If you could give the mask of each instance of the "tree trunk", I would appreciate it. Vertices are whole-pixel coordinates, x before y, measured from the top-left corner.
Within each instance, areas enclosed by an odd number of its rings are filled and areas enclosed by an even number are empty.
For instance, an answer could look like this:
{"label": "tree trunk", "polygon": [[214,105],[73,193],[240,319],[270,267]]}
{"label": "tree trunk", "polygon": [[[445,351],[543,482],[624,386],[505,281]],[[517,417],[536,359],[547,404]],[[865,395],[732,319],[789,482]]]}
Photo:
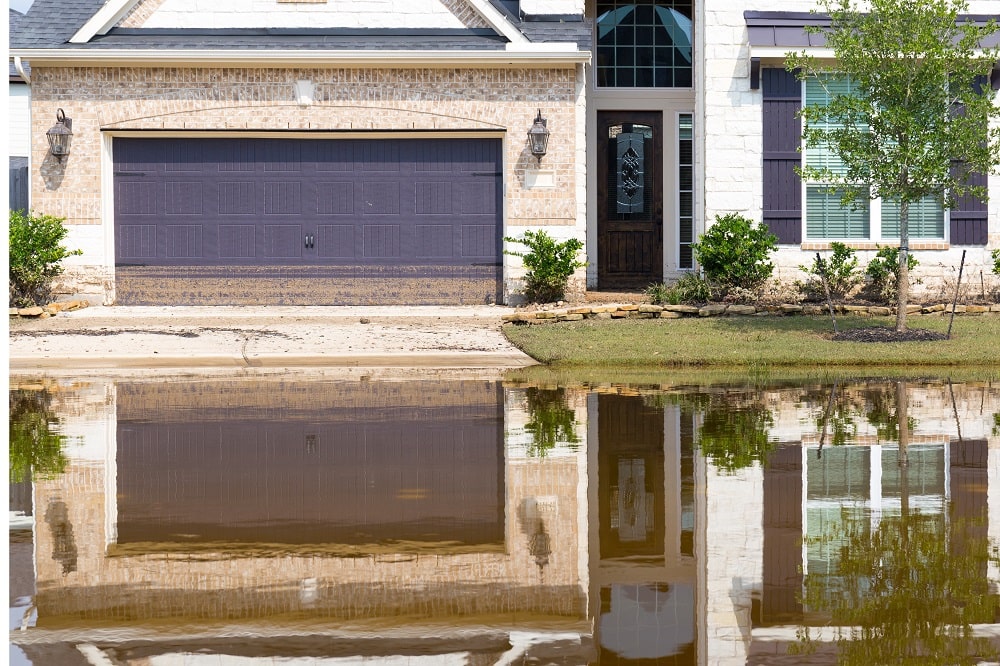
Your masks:
{"label": "tree trunk", "polygon": [[[898,447],[898,465],[900,473],[900,489],[901,515],[904,527],[904,532],[901,536],[904,541],[908,538],[905,530],[906,522],[909,516],[908,460],[908,449],[910,438],[908,419],[908,413],[907,386],[905,381],[898,381],[896,385],[897,418],[899,430]],[[904,547],[908,544],[903,543]]]}
{"label": "tree trunk", "polygon": [[897,308],[896,319],[896,332],[903,332],[907,330],[907,322],[906,324],[909,285],[908,262],[909,258],[908,235],[908,224],[909,202],[905,199],[900,202],[900,213],[899,217],[900,227],[900,246],[898,254]]}

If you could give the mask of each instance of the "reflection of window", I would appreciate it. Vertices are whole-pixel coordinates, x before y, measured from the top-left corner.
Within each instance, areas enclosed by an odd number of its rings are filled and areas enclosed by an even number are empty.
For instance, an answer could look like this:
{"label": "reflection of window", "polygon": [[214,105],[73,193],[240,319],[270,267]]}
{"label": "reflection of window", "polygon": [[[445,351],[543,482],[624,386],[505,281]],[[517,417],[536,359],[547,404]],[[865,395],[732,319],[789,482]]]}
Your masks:
{"label": "reflection of window", "polygon": [[[832,534],[844,534],[847,520],[853,529],[863,534],[872,534],[884,517],[901,514],[902,479],[898,447],[843,446],[823,449],[821,456],[816,456],[818,449],[811,447],[806,451],[806,497],[803,532],[807,544],[805,548],[805,573],[825,576],[828,599],[835,599],[838,587],[842,541],[828,537]],[[943,445],[911,445],[906,450],[907,503],[909,510],[934,515],[943,514],[946,496],[945,470],[947,463]]]}
{"label": "reflection of window", "polygon": [[[878,240],[899,238],[899,205],[888,200],[869,201],[867,187],[860,183],[856,188],[860,193],[853,206],[842,205],[840,191],[831,187],[829,183],[807,180],[805,184],[805,238],[812,240]],[[944,211],[941,203],[931,196],[910,205],[908,230],[911,238],[944,238]],[[852,94],[856,85],[849,76],[822,75],[808,79],[805,84],[805,104],[824,106],[835,96]],[[846,165],[828,144],[808,144],[805,148],[805,162],[807,166],[826,169],[839,176],[846,176]],[[835,130],[840,126],[833,122],[813,124],[829,131]]]}
{"label": "reflection of window", "polygon": [[[938,506],[945,493],[944,457],[942,447],[934,446],[910,445],[907,449],[906,460],[906,487],[911,505],[918,501],[923,502],[928,501]],[[888,498],[900,498],[902,494],[902,476],[897,449],[884,449],[882,456],[882,496]]]}
{"label": "reflection of window", "polygon": [[645,0],[622,2],[597,2],[597,85],[607,87],[691,87],[692,83],[692,22],[692,3],[688,0],[676,0],[664,2]]}

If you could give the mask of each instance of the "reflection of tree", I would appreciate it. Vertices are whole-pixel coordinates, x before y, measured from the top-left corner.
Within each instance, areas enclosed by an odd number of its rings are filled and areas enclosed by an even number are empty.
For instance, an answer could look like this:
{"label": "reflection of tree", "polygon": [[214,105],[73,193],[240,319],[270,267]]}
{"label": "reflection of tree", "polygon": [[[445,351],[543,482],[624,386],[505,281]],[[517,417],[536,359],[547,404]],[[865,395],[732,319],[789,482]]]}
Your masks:
{"label": "reflection of tree", "polygon": [[[842,508],[841,517],[821,536],[806,539],[807,543],[829,543],[837,546],[838,558],[833,573],[807,574],[804,585],[806,605],[815,610],[830,612],[834,624],[849,627],[839,640],[839,663],[844,665],[901,664],[949,666],[974,663],[995,653],[988,639],[975,639],[971,634],[972,623],[992,623],[1000,607],[997,597],[990,595],[984,565],[993,557],[988,539],[971,528],[971,520],[922,513],[909,508],[908,447],[913,420],[909,418],[906,382],[895,382],[895,399],[891,405],[888,390],[868,391],[870,423],[881,429],[879,436],[894,434],[898,442],[898,464],[900,472],[900,515],[882,516],[874,528],[869,514],[863,510]],[[961,548],[948,547],[958,541]]]}
{"label": "reflection of tree", "polygon": [[[828,442],[835,447],[847,444],[856,439],[858,430],[857,423],[858,416],[863,413],[855,403],[851,395],[845,391],[837,389],[839,385],[835,384],[830,391],[825,407],[816,418],[816,427],[821,433],[820,443],[821,447]],[[817,403],[820,396],[807,393],[806,400],[815,399]]]}
{"label": "reflection of tree", "polygon": [[705,410],[698,436],[699,447],[704,455],[712,460],[714,465],[727,472],[733,472],[758,462],[763,464],[775,444],[769,437],[769,432],[774,423],[772,412],[758,401],[734,401],[730,400],[713,400]]}
{"label": "reflection of tree", "polygon": [[805,603],[814,610],[829,612],[835,624],[850,627],[839,640],[840,664],[869,666],[874,664],[959,665],[997,657],[988,640],[971,637],[971,623],[992,623],[999,609],[997,597],[990,595],[982,567],[991,556],[987,537],[965,539],[960,553],[949,548],[948,530],[970,536],[968,521],[956,521],[946,525],[945,516],[913,512],[908,515],[884,516],[873,530],[868,514],[845,510],[826,534],[808,541],[831,542],[839,546],[839,560],[834,574],[808,574],[805,579]]}
{"label": "reflection of tree", "polygon": [[574,411],[568,407],[564,388],[548,389],[530,387],[525,390],[529,419],[524,429],[532,434],[532,442],[528,450],[529,455],[542,457],[559,442],[577,445],[581,441],[575,430],[576,421]]}
{"label": "reflection of tree", "polygon": [[701,415],[701,425],[697,432],[696,440],[703,454],[710,459],[715,466],[730,473],[757,463],[764,463],[769,453],[774,447],[774,441],[769,438],[769,433],[774,424],[772,412],[763,403],[763,394],[759,391],[734,390],[732,391],[658,394],[644,397],[644,404],[659,407],[669,404],[679,405],[683,414],[692,413]]}
{"label": "reflection of tree", "polygon": [[62,449],[67,437],[56,432],[60,420],[50,408],[51,395],[46,391],[14,389],[9,392],[9,444],[10,482],[17,482],[57,475],[64,471],[67,461]]}
{"label": "reflection of tree", "polygon": [[[885,384],[883,385],[867,387],[862,393],[864,397],[866,418],[869,424],[875,427],[878,441],[898,441],[900,434],[899,428],[900,420],[898,402],[892,391],[893,384]],[[915,429],[917,425],[917,420],[907,417],[906,422],[910,431]]]}

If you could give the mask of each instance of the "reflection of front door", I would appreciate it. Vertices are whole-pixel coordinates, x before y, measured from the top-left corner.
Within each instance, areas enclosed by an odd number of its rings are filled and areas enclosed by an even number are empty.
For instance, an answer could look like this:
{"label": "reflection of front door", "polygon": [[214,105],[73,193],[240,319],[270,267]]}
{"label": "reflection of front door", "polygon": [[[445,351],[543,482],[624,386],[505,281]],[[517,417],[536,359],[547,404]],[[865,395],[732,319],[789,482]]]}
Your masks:
{"label": "reflection of front door", "polygon": [[658,111],[640,112],[598,112],[597,120],[598,200],[598,289],[616,288],[639,289],[663,280],[662,236],[663,207],[661,167],[662,163],[662,114]]}

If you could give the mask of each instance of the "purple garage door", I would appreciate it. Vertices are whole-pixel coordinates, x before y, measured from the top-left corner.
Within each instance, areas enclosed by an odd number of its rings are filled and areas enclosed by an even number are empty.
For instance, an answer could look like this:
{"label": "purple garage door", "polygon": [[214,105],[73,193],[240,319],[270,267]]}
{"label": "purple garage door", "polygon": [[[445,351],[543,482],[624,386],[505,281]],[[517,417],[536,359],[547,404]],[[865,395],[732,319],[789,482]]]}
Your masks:
{"label": "purple garage door", "polygon": [[124,304],[455,304],[496,302],[500,295],[502,163],[499,139],[439,139],[115,138],[114,143],[114,187],[117,303]]}

